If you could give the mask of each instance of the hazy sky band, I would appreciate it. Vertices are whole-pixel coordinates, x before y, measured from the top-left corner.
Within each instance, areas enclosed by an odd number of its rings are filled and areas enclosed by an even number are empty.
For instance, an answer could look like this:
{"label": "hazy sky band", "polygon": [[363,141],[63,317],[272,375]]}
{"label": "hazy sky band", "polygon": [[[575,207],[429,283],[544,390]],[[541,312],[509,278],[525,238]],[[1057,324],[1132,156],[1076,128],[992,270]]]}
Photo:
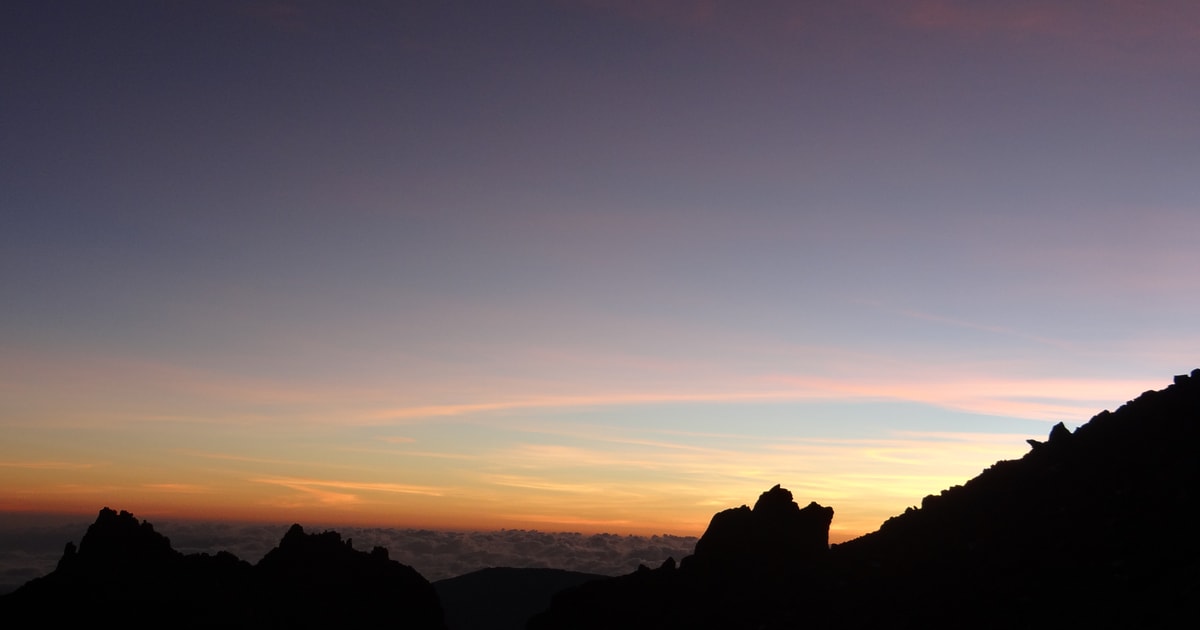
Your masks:
{"label": "hazy sky band", "polygon": [[0,129],[0,302],[0,509],[93,512],[102,504],[136,512],[290,520],[321,513],[323,522],[698,533],[715,509],[749,501],[776,482],[837,509],[834,528],[856,534],[1002,457],[1015,457],[1059,420],[1074,425],[1196,366],[1198,309],[1196,175],[1200,160],[1200,13],[1191,2],[765,2],[561,1],[501,3],[172,2],[6,3],[0,21],[5,123]]}

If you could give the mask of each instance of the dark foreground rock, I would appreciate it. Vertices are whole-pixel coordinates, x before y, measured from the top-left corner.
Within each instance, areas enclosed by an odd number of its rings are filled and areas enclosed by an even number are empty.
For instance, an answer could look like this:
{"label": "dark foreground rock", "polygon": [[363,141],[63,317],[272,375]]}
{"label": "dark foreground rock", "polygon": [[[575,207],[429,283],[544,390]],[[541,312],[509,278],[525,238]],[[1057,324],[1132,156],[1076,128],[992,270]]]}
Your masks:
{"label": "dark foreground rock", "polygon": [[791,492],[777,485],[761,495],[752,509],[746,506],[724,510],[713,517],[706,531],[696,544],[694,554],[685,559],[684,566],[705,572],[726,572],[782,576],[797,568],[814,564],[823,560],[828,550],[828,531],[834,513],[832,508],[821,506],[814,502],[802,509],[794,502]]}
{"label": "dark foreground rock", "polygon": [[801,510],[786,489],[776,486],[761,495],[753,508],[743,506],[717,513],[691,555],[677,565],[673,559],[654,569],[643,567],[629,575],[589,583],[557,594],[550,609],[531,619],[528,627],[534,630],[554,628],[756,628],[775,618],[775,614],[827,573],[829,527],[834,510],[812,503]]}
{"label": "dark foreground rock", "polygon": [[522,630],[532,615],[546,609],[555,593],[577,585],[607,578],[603,575],[547,568],[488,568],[451,578],[435,581],[433,585],[441,600],[446,616],[446,624],[449,630]]}
{"label": "dark foreground rock", "polygon": [[69,542],[55,570],[0,599],[0,614],[6,619],[35,619],[44,627],[95,623],[99,618],[148,627],[309,628],[444,628],[442,610],[432,585],[411,568],[389,559],[386,550],[379,547],[369,553],[355,550],[335,532],[307,535],[299,525],[292,526],[278,546],[254,566],[228,553],[183,555],[172,548],[168,539],[129,513],[104,508],[77,547]]}
{"label": "dark foreground rock", "polygon": [[1193,533],[1194,511],[1200,492],[1200,369],[1160,391],[1147,392],[1113,412],[1103,412],[1074,432],[1055,425],[1046,441],[1031,441],[1031,451],[1019,460],[999,462],[968,482],[924,499],[921,506],[889,520],[876,532],[830,549],[825,543],[832,510],[812,504],[802,510],[778,485],[764,494],[753,509],[744,506],[717,514],[691,556],[681,562],[585,585],[558,594],[551,607],[530,621],[530,630],[598,628],[905,628],[1200,627],[1200,538]]}

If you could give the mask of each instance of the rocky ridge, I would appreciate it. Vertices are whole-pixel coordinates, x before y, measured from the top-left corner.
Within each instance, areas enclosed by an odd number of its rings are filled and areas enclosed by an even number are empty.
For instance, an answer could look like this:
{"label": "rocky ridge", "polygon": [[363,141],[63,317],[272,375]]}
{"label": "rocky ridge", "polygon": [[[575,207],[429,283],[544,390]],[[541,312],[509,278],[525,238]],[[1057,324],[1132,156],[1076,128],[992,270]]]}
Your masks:
{"label": "rocky ridge", "polygon": [[51,626],[90,623],[101,613],[118,613],[122,622],[165,627],[296,628],[444,628],[442,608],[431,584],[411,568],[389,559],[386,549],[378,548],[369,553],[356,550],[335,532],[309,534],[294,524],[276,547],[254,566],[228,553],[185,555],[173,549],[168,539],[128,512],[103,508],[77,547],[69,542],[55,570],[0,599],[0,612],[19,618],[34,618]]}

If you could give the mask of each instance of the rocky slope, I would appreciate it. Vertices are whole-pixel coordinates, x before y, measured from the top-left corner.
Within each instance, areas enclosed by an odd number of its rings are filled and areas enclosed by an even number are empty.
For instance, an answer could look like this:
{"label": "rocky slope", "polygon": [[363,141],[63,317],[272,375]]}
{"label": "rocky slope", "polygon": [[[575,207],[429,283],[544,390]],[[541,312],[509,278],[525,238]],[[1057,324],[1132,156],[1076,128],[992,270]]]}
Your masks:
{"label": "rocky slope", "polygon": [[1046,441],[1031,441],[1031,451],[1019,460],[999,462],[965,484],[925,498],[921,506],[887,521],[879,531],[829,549],[825,544],[832,510],[812,504],[801,510],[779,486],[765,492],[753,509],[745,506],[716,515],[691,558],[561,592],[548,610],[531,620],[531,630],[566,628],[792,628],[817,626],[841,628],[922,628],[937,627],[1030,628],[1093,625],[1109,627],[1179,627],[1200,624],[1200,539],[1190,533],[1200,482],[1200,373],[1198,369],[1161,391],[1149,391],[1114,412],[1103,412],[1073,433],[1057,424]]}

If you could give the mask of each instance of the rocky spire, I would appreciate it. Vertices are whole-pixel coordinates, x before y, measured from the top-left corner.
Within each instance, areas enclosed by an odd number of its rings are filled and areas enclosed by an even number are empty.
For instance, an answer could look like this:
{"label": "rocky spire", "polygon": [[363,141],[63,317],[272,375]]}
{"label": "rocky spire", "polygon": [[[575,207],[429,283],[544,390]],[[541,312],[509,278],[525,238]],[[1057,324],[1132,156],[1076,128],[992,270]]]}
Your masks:
{"label": "rocky spire", "polygon": [[753,509],[745,506],[725,510],[714,515],[707,530],[697,543],[694,556],[688,559],[688,564],[725,570],[774,572],[796,570],[823,558],[828,551],[828,532],[834,510],[814,502],[802,509],[794,501],[790,491],[777,485],[760,495]]}

